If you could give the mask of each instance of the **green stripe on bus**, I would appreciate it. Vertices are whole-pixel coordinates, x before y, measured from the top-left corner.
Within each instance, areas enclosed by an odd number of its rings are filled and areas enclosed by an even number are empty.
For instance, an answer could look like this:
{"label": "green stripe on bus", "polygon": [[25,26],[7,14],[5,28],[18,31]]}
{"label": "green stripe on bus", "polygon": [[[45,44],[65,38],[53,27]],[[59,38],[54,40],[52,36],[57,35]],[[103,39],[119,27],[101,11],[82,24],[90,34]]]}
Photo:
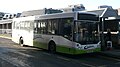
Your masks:
{"label": "green stripe on bus", "polygon": [[[63,53],[72,54],[74,53],[74,49],[63,46],[56,46],[56,51],[59,52]],[[34,43],[34,47],[43,48],[44,49],[48,49],[47,44],[36,41],[32,42]]]}
{"label": "green stripe on bus", "polygon": [[75,50],[74,48],[70,48],[66,46],[60,46],[60,45],[56,47],[56,51],[59,52],[69,54],[74,54]]}
{"label": "green stripe on bus", "polygon": [[82,50],[77,49],[75,50],[75,54],[82,54],[87,53],[100,52],[101,50],[101,48],[96,48],[94,49]]}
{"label": "green stripe on bus", "polygon": [[[92,49],[88,50],[84,50],[72,48],[70,48],[66,46],[56,45],[56,52],[64,53],[69,54],[82,54],[87,53],[100,52],[101,50],[101,48]],[[48,49],[47,44],[35,41],[34,42],[34,47],[43,48],[44,49]]]}
{"label": "green stripe on bus", "polygon": [[43,49],[47,49],[47,44],[45,43],[43,43],[36,41],[33,42],[34,47],[43,48]]}
{"label": "green stripe on bus", "polygon": [[72,48],[70,48],[63,46],[57,46],[56,48],[57,52],[59,52],[69,54],[82,54],[87,53],[100,52],[101,50],[101,48],[92,49],[88,50],[84,50]]}

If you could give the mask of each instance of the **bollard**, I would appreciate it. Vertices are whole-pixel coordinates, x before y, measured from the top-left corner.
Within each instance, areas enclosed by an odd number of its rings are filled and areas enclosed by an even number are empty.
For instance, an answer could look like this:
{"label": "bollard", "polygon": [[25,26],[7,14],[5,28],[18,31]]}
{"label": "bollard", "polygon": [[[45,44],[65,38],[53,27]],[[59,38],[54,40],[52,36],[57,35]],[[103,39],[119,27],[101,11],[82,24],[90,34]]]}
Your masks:
{"label": "bollard", "polygon": [[107,41],[107,50],[111,50],[112,48],[112,41]]}

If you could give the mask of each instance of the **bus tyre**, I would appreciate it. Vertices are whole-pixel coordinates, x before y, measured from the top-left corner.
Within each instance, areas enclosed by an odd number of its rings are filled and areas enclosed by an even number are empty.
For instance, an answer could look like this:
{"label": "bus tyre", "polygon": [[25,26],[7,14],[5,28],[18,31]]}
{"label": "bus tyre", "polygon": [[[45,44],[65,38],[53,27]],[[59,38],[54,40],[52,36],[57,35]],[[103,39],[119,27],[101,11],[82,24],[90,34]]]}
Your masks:
{"label": "bus tyre", "polygon": [[20,37],[19,42],[20,46],[24,46],[23,43],[23,39],[24,38]]}
{"label": "bus tyre", "polygon": [[49,52],[54,54],[56,51],[56,46],[54,42],[50,42],[49,45],[49,49],[48,47]]}

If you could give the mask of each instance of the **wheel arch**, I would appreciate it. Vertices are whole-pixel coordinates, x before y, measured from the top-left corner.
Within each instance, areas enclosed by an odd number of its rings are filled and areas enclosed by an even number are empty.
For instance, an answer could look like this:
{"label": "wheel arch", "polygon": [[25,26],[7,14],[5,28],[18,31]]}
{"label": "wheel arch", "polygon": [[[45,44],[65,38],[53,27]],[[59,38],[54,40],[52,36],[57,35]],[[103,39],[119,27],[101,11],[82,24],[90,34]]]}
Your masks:
{"label": "wheel arch", "polygon": [[48,43],[48,47],[49,49],[49,45],[52,43],[54,43],[55,47],[56,45],[56,44],[54,40],[50,40]]}
{"label": "wheel arch", "polygon": [[24,40],[22,36],[20,36],[19,38],[19,42],[20,46],[22,44],[24,44]]}
{"label": "wheel arch", "polygon": [[48,43],[48,51],[51,44],[54,44],[56,48],[56,42],[54,40],[50,40]]}

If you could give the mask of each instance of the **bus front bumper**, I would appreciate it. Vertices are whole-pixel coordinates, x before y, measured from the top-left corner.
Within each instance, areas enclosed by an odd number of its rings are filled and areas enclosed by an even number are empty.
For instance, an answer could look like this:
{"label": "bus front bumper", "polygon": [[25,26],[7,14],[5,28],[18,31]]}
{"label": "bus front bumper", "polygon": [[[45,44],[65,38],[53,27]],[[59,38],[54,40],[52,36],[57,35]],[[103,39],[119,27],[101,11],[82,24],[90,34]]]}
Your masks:
{"label": "bus front bumper", "polygon": [[96,49],[91,49],[85,50],[75,49],[75,54],[79,54],[92,53],[97,52],[101,52],[101,48],[94,48]]}

